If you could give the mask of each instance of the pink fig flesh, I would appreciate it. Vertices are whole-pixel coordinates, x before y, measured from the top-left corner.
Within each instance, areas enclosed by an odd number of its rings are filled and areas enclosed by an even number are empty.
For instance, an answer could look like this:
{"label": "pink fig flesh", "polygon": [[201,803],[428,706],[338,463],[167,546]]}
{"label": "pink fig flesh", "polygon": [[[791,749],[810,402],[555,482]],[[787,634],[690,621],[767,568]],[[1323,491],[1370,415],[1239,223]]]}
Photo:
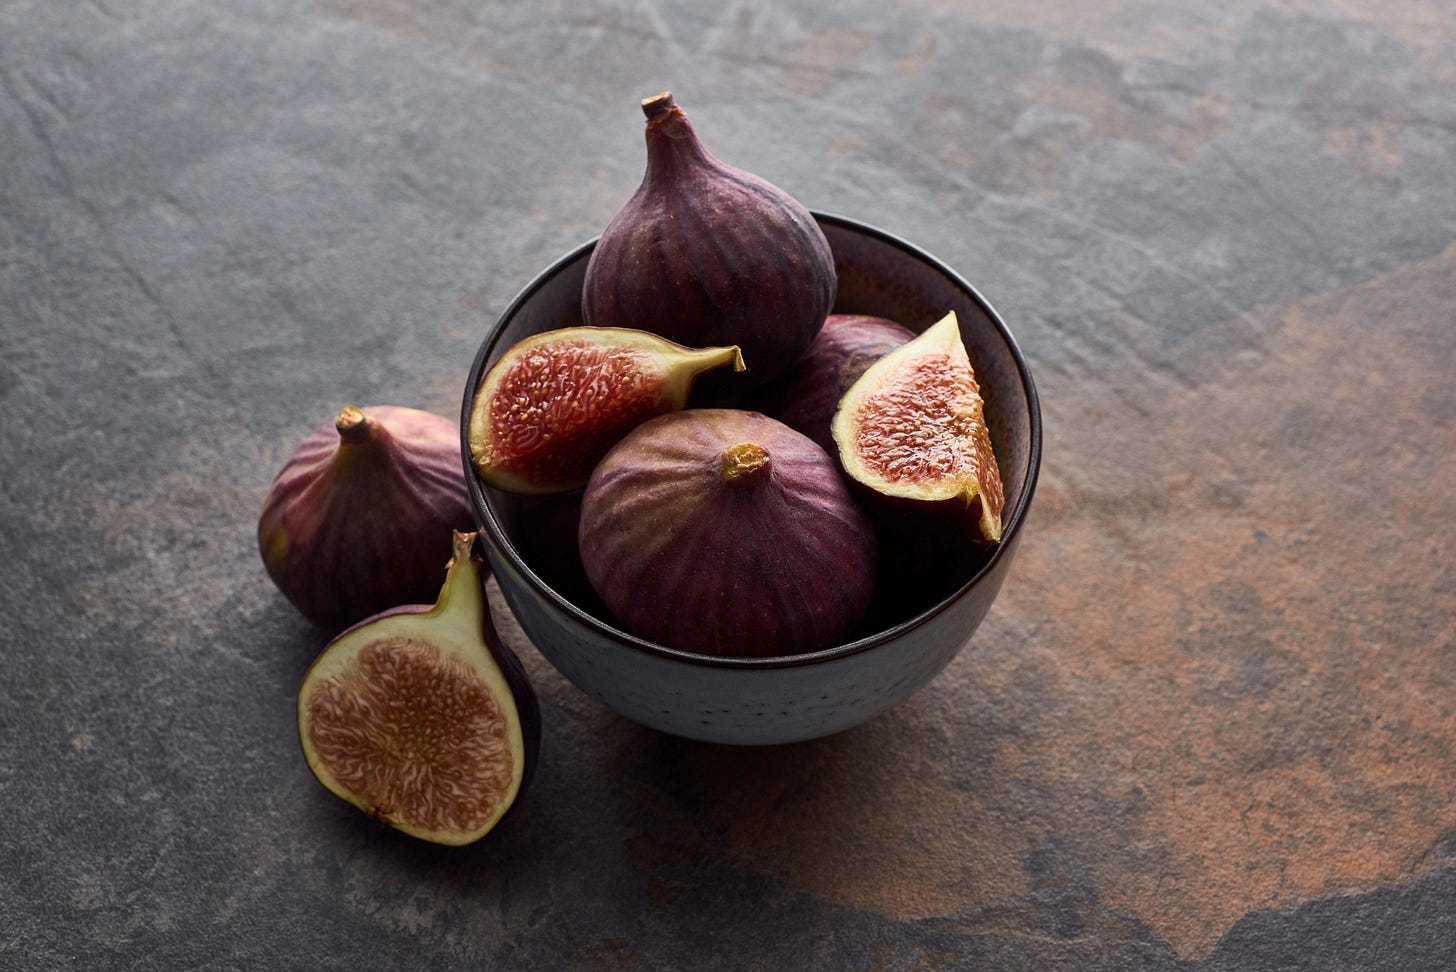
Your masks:
{"label": "pink fig flesh", "polygon": [[898,509],[909,520],[960,519],[973,539],[994,544],[1001,538],[1004,492],[978,385],[953,311],[909,343],[890,352],[865,371],[843,398],[833,420],[832,431],[845,472],[883,502],[882,509]]}
{"label": "pink fig flesh", "polygon": [[299,737],[309,767],[325,788],[379,820],[420,839],[451,845],[467,844],[485,835],[514,807],[531,778],[540,742],[539,707],[518,661],[496,634],[485,599],[480,565],[470,555],[474,534],[454,533],[454,555],[435,604],[400,607],[362,622],[332,640],[306,675],[297,700]]}
{"label": "pink fig flesh", "polygon": [[736,346],[691,349],[637,329],[574,327],[537,334],[513,345],[486,373],[475,396],[467,435],[474,467],[485,483],[506,491],[533,495],[564,492],[583,486],[600,457],[626,433],[646,419],[684,407],[694,380],[703,372],[726,365],[742,370],[744,361]]}

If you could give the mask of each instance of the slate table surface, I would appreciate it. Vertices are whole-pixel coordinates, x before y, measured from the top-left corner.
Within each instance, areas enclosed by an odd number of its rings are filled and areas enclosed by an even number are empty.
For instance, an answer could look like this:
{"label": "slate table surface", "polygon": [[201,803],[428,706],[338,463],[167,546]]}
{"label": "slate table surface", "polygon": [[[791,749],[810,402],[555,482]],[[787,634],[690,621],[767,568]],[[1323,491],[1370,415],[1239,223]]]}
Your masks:
{"label": "slate table surface", "polygon": [[[506,3],[472,0],[0,0],[0,639],[0,967],[20,969],[561,968],[592,969],[1454,969],[1456,956],[1456,8],[1430,0],[983,0]],[[294,734],[295,689],[325,636],[299,619],[262,572],[253,532],[267,484],[298,440],[346,404],[394,403],[457,414],[467,369],[488,325],[536,271],[601,229],[638,183],[643,163],[639,98],[672,88],[716,153],[781,185],[812,208],[853,216],[916,242],[963,272],[1007,318],[1036,375],[1046,422],[1045,463],[1017,562],[985,625],[944,673],[895,711],[836,737],[786,747],[734,750],[637,728],[564,682],[495,606],[543,698],[545,755],[522,815],[463,851],[425,846],[379,826],[321,789],[306,769]]]}

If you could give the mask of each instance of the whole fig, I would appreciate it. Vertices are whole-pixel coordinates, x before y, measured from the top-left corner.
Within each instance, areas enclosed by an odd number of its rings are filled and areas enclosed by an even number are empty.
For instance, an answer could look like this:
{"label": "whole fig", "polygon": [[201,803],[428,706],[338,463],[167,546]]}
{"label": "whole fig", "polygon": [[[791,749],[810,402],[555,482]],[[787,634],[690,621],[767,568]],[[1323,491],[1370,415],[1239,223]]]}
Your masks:
{"label": "whole fig", "polygon": [[642,328],[689,347],[739,345],[749,369],[741,375],[704,375],[699,388],[710,394],[746,390],[786,372],[806,351],[833,304],[837,283],[834,259],[822,230],[803,206],[785,192],[757,176],[722,163],[708,152],[670,93],[665,92],[641,103],[646,117],[647,168],[639,188],[608,225],[589,260],[583,288],[582,313],[587,325]]}
{"label": "whole fig", "polygon": [[851,633],[867,608],[875,587],[877,543],[872,526],[851,497],[834,460],[808,438],[759,413],[726,409],[691,409],[648,420],[616,445],[597,466],[584,492],[579,536],[581,557],[589,581],[624,629],[642,638],[683,651],[722,656],[780,656],[834,647]]}
{"label": "whole fig", "polygon": [[450,554],[451,530],[473,530],[474,516],[466,489],[458,423],[418,409],[381,405],[344,408],[332,423],[319,426],[293,453],[270,486],[258,523],[258,544],[270,578],[307,619],[333,633],[369,616],[403,604],[428,603],[439,589]]}
{"label": "whole fig", "polygon": [[888,352],[914,338],[915,333],[903,325],[881,317],[853,314],[831,314],[797,367],[754,393],[745,404],[781,421],[812,439],[833,456],[838,450],[831,433],[830,424],[841,398],[868,367]]}

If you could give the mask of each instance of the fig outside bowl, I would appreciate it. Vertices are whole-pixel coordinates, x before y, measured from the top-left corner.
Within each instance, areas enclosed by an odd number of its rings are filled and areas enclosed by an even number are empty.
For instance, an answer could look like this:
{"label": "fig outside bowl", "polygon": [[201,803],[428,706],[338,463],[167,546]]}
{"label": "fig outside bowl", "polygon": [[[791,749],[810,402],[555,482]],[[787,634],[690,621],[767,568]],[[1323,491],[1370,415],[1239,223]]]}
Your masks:
{"label": "fig outside bowl", "polygon": [[1033,380],[1008,328],[990,304],[963,278],[932,255],[882,230],[839,216],[815,213],[834,253],[839,281],[835,312],[887,316],[919,332],[954,309],[986,403],[986,416],[1006,491],[1003,540],[991,551],[945,559],[920,572],[913,556],[894,575],[931,578],[926,587],[907,589],[877,607],[871,627],[853,641],[815,653],[767,658],[723,658],[679,651],[640,639],[618,628],[584,583],[574,583],[561,568],[574,550],[569,518],[544,501],[512,496],[484,486],[473,471],[465,438],[476,390],[489,367],[516,342],[536,332],[579,324],[582,283],[594,241],[576,248],[550,266],[516,296],[485,338],[470,371],[462,409],[462,442],[469,493],[480,523],[485,554],[511,612],[538,651],[575,686],[627,718],[669,734],[716,743],[757,745],[787,743],[831,734],[864,722],[900,703],[933,678],[966,646],[999,592],[1014,558],[1036,482],[1041,454],[1041,418]]}

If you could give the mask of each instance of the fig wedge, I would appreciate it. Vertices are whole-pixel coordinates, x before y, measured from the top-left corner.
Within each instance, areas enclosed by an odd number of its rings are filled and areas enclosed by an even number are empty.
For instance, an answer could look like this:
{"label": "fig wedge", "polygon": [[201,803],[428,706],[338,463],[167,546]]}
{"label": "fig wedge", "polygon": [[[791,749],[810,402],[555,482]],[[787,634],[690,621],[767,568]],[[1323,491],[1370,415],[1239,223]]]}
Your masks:
{"label": "fig wedge", "polygon": [[728,365],[741,372],[745,366],[738,346],[691,349],[648,332],[626,328],[581,326],[554,330],[526,338],[509,349],[484,375],[472,406],[468,435],[472,464],[485,483],[508,492],[530,494],[565,492],[584,486],[597,462],[613,445],[644,420],[684,408],[695,378],[706,371]]}
{"label": "fig wedge", "polygon": [[310,770],[327,789],[376,819],[422,840],[449,845],[471,844],[490,831],[518,799],[530,780],[540,750],[539,706],[519,661],[496,633],[484,595],[481,566],[470,553],[476,534],[453,533],[453,556],[436,604],[400,607],[362,622],[332,640],[309,670],[298,693],[299,738]]}
{"label": "fig wedge", "polygon": [[[868,368],[843,397],[830,426],[844,470],[868,495],[870,505],[890,527],[954,540],[968,536],[979,542],[998,543],[1001,537],[1004,490],[986,422],[979,386],[960,334],[957,318],[953,311],[911,341],[891,351]],[[944,526],[958,520],[963,524],[947,534]]]}

